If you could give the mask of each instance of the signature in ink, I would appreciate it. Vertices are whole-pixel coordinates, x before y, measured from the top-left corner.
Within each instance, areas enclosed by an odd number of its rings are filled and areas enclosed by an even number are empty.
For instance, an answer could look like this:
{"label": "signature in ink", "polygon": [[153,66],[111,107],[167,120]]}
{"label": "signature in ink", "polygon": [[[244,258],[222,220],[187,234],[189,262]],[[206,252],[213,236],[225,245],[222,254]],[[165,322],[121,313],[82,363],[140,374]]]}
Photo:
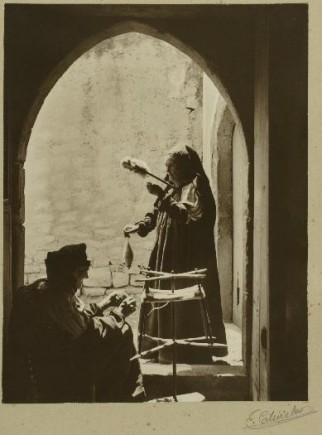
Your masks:
{"label": "signature in ink", "polygon": [[273,426],[279,424],[285,423],[295,419],[309,415],[313,413],[317,412],[308,405],[300,405],[296,404],[289,408],[285,408],[278,410],[269,410],[257,409],[250,414],[247,419],[245,423],[245,429],[258,429]]}

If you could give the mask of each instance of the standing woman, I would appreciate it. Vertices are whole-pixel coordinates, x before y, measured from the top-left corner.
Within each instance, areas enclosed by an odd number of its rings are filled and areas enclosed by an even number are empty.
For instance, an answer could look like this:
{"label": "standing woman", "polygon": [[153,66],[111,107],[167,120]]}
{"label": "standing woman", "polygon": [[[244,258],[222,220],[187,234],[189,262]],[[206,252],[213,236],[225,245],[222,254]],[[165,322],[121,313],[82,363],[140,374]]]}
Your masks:
{"label": "standing woman", "polygon": [[[207,268],[207,276],[203,283],[206,295],[212,331],[216,342],[226,345],[226,337],[222,314],[220,291],[214,237],[214,230],[216,215],[215,201],[207,178],[198,155],[193,149],[187,146],[177,147],[169,153],[166,159],[167,178],[174,185],[173,189],[168,187],[164,190],[158,185],[147,183],[148,191],[157,197],[152,214],[148,213],[142,221],[136,223],[138,234],[143,237],[156,228],[156,238],[149,262],[151,270],[177,273],[190,271],[196,268]],[[204,335],[202,320],[199,301],[188,301],[181,303],[176,303],[176,338],[196,337]],[[149,314],[146,320],[146,334],[166,338],[171,338],[170,322],[171,318],[170,305],[156,310],[149,310]],[[178,363],[208,364],[212,362],[212,355],[208,348],[179,346],[177,350]],[[172,359],[172,350],[165,348],[159,352],[158,359],[159,363],[170,363]],[[214,356],[227,356],[227,348],[214,349]],[[148,349],[156,345],[149,340],[143,338],[142,349]],[[183,288],[191,285],[191,281],[176,281],[176,288]],[[126,226],[125,231],[133,231],[134,226]],[[165,288],[166,283],[159,280],[160,288]]]}

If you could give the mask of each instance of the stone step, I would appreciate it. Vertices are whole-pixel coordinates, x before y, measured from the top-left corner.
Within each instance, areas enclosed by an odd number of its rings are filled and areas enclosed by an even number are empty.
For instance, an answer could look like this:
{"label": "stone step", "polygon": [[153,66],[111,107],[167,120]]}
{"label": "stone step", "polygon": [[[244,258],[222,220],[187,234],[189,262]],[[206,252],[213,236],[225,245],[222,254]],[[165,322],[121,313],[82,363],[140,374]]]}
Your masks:
{"label": "stone step", "polygon": [[[176,396],[177,402],[187,403],[192,402],[201,402],[205,401],[205,397],[202,394],[195,392],[194,393],[182,394]],[[174,398],[171,396],[167,396],[169,397],[164,397],[156,399],[150,400],[149,403],[158,403],[175,402]]]}
{"label": "stone step", "polygon": [[[249,390],[249,378],[244,372],[243,367],[238,367],[215,365],[199,365],[177,364],[177,394],[180,395],[192,393],[198,393],[205,397],[205,401],[244,401],[251,400]],[[142,363],[141,366],[144,379],[144,384],[146,389],[148,400],[171,396],[173,379],[172,374],[172,365],[166,365],[154,363]]]}

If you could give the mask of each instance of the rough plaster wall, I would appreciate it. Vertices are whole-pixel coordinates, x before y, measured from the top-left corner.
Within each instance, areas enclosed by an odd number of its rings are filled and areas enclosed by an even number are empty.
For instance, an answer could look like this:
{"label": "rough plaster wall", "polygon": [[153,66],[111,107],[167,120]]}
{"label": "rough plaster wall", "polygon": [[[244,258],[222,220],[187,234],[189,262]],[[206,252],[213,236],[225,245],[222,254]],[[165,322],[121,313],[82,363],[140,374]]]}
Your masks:
{"label": "rough plaster wall", "polygon": [[219,98],[221,97],[218,90],[208,76],[204,72],[203,77],[203,165],[206,173],[209,179],[211,185],[214,192],[217,192],[217,187],[214,183],[212,170],[213,162],[213,125],[215,121],[215,117]]}
{"label": "rough plaster wall", "polygon": [[220,95],[216,101],[215,115],[212,127],[211,143],[212,157],[212,169],[213,189],[216,201],[217,209],[217,217],[215,231],[215,235],[217,254],[217,259],[222,301],[223,315],[225,321],[232,321],[232,252],[233,248],[232,237],[232,134],[235,123],[224,99]]}
{"label": "rough plaster wall", "polygon": [[233,136],[233,244],[234,248],[233,263],[233,322],[241,328],[242,324],[243,301],[246,290],[246,263],[247,261],[245,248],[246,244],[248,211],[247,207],[248,199],[248,159],[243,135],[240,127],[236,125]]}
{"label": "rough plaster wall", "polygon": [[[194,147],[202,154],[202,72],[192,60],[167,43],[138,33],[128,33],[105,41],[86,53],[73,64],[61,78],[46,99],[34,126],[28,148],[26,163],[26,250],[25,269],[27,282],[44,274],[43,261],[48,251],[57,249],[64,244],[86,242],[93,267],[89,284],[98,286],[109,285],[109,276],[106,266],[110,260],[115,266],[121,263],[124,240],[122,227],[141,218],[152,207],[153,199],[146,191],[144,180],[120,167],[120,160],[125,156],[130,155],[146,160],[154,173],[164,176],[164,157],[167,151],[179,141]],[[153,244],[154,234],[150,234],[145,240],[132,235],[131,242],[135,257],[134,264],[146,264]]]}
{"label": "rough plaster wall", "polygon": [[[225,206],[220,199],[219,189],[223,181],[224,190],[230,187],[225,180],[227,175],[223,172],[227,169],[225,154],[226,141],[223,143],[223,136],[219,131],[220,126],[226,105],[219,92],[205,73],[203,79],[203,145],[204,167],[211,184],[212,189],[216,200],[217,210],[217,217],[215,233],[215,240],[217,251],[217,262],[219,275],[223,313],[225,321],[231,321],[232,315],[232,293],[231,278],[232,274],[231,253],[231,233],[226,238],[227,231],[222,227],[223,223],[223,213],[226,213],[222,206]],[[227,178],[230,179],[231,173],[231,169],[228,164],[229,173]],[[222,168],[223,170],[221,174],[217,172]]]}

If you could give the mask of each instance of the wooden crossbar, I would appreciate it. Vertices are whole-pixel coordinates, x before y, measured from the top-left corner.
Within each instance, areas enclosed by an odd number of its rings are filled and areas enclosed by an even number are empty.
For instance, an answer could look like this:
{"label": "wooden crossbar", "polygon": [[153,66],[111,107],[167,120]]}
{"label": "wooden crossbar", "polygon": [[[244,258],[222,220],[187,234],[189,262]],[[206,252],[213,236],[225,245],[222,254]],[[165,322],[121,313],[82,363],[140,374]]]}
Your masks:
{"label": "wooden crossbar", "polygon": [[[179,295],[186,296],[189,294],[197,294],[201,293],[201,289],[198,285],[194,285],[192,286],[173,290]],[[165,295],[169,295],[172,294],[172,290],[168,289],[160,289],[152,287],[149,286],[149,294],[157,295],[161,294]]]}
{"label": "wooden crossbar", "polygon": [[[140,273],[143,274],[149,275],[168,276],[172,276],[176,275],[176,274],[168,272],[157,271],[146,269],[142,269],[141,267]],[[192,271],[187,272],[183,272],[190,275],[202,273],[206,273],[207,271],[207,269],[205,268],[203,269],[196,269]]]}
{"label": "wooden crossbar", "polygon": [[162,344],[137,354],[130,359],[130,361],[132,361],[143,357],[163,349],[167,347],[173,346],[175,344],[194,347],[205,347],[218,348],[222,349],[223,348],[227,348],[227,345],[220,343],[216,343],[214,342],[210,343],[206,343],[192,342],[191,339],[174,339],[176,340],[168,339],[161,339],[156,337],[152,337],[157,341],[162,341]]}
{"label": "wooden crossbar", "polygon": [[181,274],[171,275],[167,275],[151,277],[143,278],[138,278],[137,277],[136,282],[140,282],[161,281],[170,280],[181,279],[191,279],[196,280],[196,279],[200,280],[206,278],[206,274],[197,274],[183,273],[179,273]]}

